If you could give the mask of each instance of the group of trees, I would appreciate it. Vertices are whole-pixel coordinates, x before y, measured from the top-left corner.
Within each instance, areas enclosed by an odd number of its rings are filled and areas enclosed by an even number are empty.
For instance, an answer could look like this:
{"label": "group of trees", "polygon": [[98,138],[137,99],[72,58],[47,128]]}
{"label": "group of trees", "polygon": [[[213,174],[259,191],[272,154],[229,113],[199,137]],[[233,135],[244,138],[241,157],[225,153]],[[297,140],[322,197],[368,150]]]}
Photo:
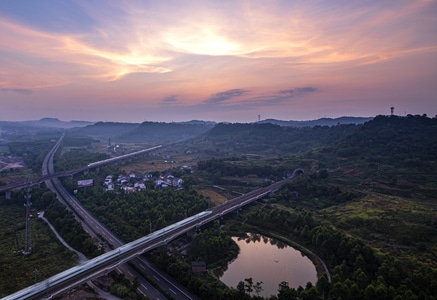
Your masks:
{"label": "group of trees", "polygon": [[295,240],[312,249],[325,261],[331,271],[332,280],[330,284],[324,283],[323,288],[319,286],[308,286],[303,290],[299,291],[282,285],[282,293],[297,296],[289,299],[298,299],[303,296],[304,291],[310,289],[318,292],[311,292],[311,297],[303,299],[317,299],[324,297],[330,299],[367,299],[371,298],[384,299],[434,299],[437,284],[430,278],[436,278],[437,271],[431,267],[416,261],[401,261],[391,256],[383,257],[378,257],[371,248],[360,239],[347,235],[333,227],[316,221],[310,212],[303,210],[292,212],[272,208],[252,210],[247,216],[249,223],[258,226],[264,230],[273,230],[280,233],[289,238]]}
{"label": "group of trees", "polygon": [[89,258],[97,256],[103,253],[103,251],[96,240],[90,237],[88,233],[84,230],[82,226],[75,218],[72,212],[70,211],[56,199],[56,195],[50,191],[46,191],[38,197],[34,197],[33,207],[39,210],[44,210],[44,215],[50,222],[56,230],[71,247],[82,253]]}
{"label": "group of trees", "polygon": [[262,164],[262,162],[251,163],[241,158],[234,158],[227,159],[219,159],[215,158],[198,162],[198,169],[201,171],[207,172],[214,178],[216,183],[220,184],[221,177],[230,176],[246,176],[250,174],[255,175],[261,178],[268,178],[281,179],[288,170],[282,166],[275,167],[271,165],[266,164]]}
{"label": "group of trees", "polygon": [[32,141],[21,142],[12,142],[8,143],[9,150],[11,155],[16,156],[22,157],[26,167],[30,169],[34,172],[38,174],[40,173],[41,167],[46,154],[54,145],[53,140],[45,138],[47,139],[40,139]]}
{"label": "group of trees", "polygon": [[351,158],[356,157],[366,157],[377,163],[388,163],[409,168],[414,167],[428,169],[431,167],[424,162],[431,161],[435,161],[437,157],[436,151],[437,143],[437,118],[429,118],[425,115],[419,116],[408,115],[407,117],[391,116],[377,116],[371,121],[366,123],[357,130],[355,134],[349,136],[337,144],[338,156]]}
{"label": "group of trees", "polygon": [[76,168],[85,166],[91,162],[103,160],[109,157],[105,154],[101,153],[91,152],[85,149],[80,148],[76,149],[72,149],[62,154],[62,156],[57,155],[55,163],[56,163],[56,171],[67,170],[71,170]]}
{"label": "group of trees", "polygon": [[138,294],[136,291],[139,285],[138,279],[132,282],[123,274],[119,274],[118,272],[112,271],[110,274],[113,281],[110,287],[110,293],[123,299],[134,300],[144,300],[149,299],[142,294]]}
{"label": "group of trees", "polygon": [[221,262],[225,264],[230,260],[237,256],[239,251],[238,247],[232,240],[228,233],[225,231],[216,227],[212,227],[198,233],[192,243],[191,242],[189,248],[189,252],[190,257],[194,260],[205,261],[208,265],[212,265],[214,263]]}
{"label": "group of trees", "polygon": [[275,125],[270,123],[258,124],[259,123],[245,124],[228,124],[220,123],[208,132],[207,139],[214,144],[215,147],[221,147],[224,153],[267,153],[272,154],[295,153],[305,151],[314,147],[332,144],[341,140],[355,131],[361,125],[339,125],[335,126],[293,127]]}
{"label": "group of trees", "polygon": [[[362,198],[365,194],[354,189],[343,186],[328,184],[322,178],[315,179],[310,176],[305,176],[294,180],[275,194],[275,200],[288,205],[314,207],[321,208],[351,201]],[[293,197],[293,193],[297,193],[297,196]]]}
{"label": "group of trees", "polygon": [[[161,228],[174,223],[204,210],[208,207],[208,199],[191,189],[176,190],[172,188],[160,189],[155,190],[148,188],[144,190],[129,193],[112,191],[106,192],[102,187],[97,185],[80,191],[78,198],[84,206],[113,232],[126,242],[134,240]],[[70,179],[65,179],[64,181],[71,191],[74,187],[75,181],[69,183]]]}

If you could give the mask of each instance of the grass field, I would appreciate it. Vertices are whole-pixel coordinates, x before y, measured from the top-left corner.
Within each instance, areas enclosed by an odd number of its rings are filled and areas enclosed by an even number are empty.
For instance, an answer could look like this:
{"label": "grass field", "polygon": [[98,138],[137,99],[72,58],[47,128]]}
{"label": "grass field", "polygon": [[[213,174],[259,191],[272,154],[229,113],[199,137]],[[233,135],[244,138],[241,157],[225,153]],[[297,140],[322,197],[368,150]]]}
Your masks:
{"label": "grass field", "polygon": [[166,157],[159,157],[155,156],[137,161],[125,164],[119,168],[128,174],[132,172],[135,173],[142,173],[158,171],[161,172],[166,171],[173,168],[179,168],[183,166],[189,166],[197,163],[197,161],[192,157],[184,155],[174,155]]}
{"label": "grass field", "polygon": [[197,190],[198,193],[206,197],[209,197],[211,201],[214,205],[219,205],[227,201],[227,198],[220,194],[214,191],[207,189],[203,189],[201,190]]}
{"label": "grass field", "polygon": [[436,217],[437,203],[430,201],[426,201],[403,197],[386,195],[373,192],[368,194],[366,197],[359,201],[354,201],[332,207],[319,211],[319,216],[354,236],[359,236],[381,254],[388,254],[392,253],[398,256],[415,256],[422,261],[437,267],[435,256],[437,252]]}

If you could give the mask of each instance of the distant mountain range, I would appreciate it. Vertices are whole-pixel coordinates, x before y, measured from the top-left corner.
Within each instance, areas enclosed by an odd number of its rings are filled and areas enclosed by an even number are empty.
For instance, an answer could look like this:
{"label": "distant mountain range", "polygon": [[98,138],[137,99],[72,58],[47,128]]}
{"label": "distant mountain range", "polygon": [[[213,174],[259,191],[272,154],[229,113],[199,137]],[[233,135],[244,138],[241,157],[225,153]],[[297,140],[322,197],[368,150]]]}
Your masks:
{"label": "distant mountain range", "polygon": [[373,117],[358,117],[345,116],[337,118],[321,118],[316,120],[300,121],[295,121],[291,120],[289,121],[285,121],[273,119],[268,119],[257,122],[258,123],[269,123],[282,126],[301,127],[325,126],[331,126],[343,124],[362,124],[373,119]]}
{"label": "distant mountain range", "polygon": [[[62,128],[66,129],[80,127],[78,128],[85,127],[92,125],[96,125],[96,128],[110,127],[114,128],[119,127],[123,127],[120,133],[124,133],[126,129],[131,130],[141,124],[139,123],[105,122],[75,121],[77,120],[69,121],[62,121],[56,118],[43,118],[39,120],[19,121],[0,121],[0,127],[30,127],[53,128]],[[374,118],[372,117],[353,117],[343,116],[345,117],[333,118],[323,118],[315,120],[301,121],[294,121],[292,120],[288,121],[272,119],[267,119],[255,123],[270,123],[282,126],[302,127],[323,126],[331,126],[341,124],[362,124]],[[214,126],[217,122],[198,120],[190,120],[192,121],[174,122],[168,124],[195,125],[201,125]],[[149,123],[166,124],[161,122],[146,122]],[[91,128],[90,131],[94,131]]]}
{"label": "distant mountain range", "polygon": [[93,124],[93,122],[85,121],[73,121],[65,122],[67,121],[62,121],[56,118],[43,118],[39,120],[19,121],[0,121],[0,127],[28,127],[61,128],[65,128],[84,127]]}

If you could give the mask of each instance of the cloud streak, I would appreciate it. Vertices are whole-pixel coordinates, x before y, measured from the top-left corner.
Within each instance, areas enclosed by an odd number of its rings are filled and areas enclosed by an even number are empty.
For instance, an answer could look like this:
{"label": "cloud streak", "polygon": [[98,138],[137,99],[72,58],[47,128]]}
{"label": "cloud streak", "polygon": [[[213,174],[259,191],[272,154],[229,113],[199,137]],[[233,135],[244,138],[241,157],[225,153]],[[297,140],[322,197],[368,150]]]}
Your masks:
{"label": "cloud streak", "polygon": [[206,107],[210,110],[214,110],[221,109],[226,111],[235,110],[246,110],[254,108],[273,107],[280,107],[287,103],[291,102],[295,97],[303,97],[306,95],[314,93],[318,91],[318,89],[314,87],[297,87],[295,88],[270,92],[265,92],[258,90],[252,90],[252,91],[241,89],[233,89],[217,93],[213,95],[200,104],[194,106],[196,107],[205,109]]}
{"label": "cloud streak", "polygon": [[174,96],[168,96],[162,99],[161,102],[162,103],[165,105],[174,105],[179,103],[179,101],[178,97],[173,95]]}
{"label": "cloud streak", "polygon": [[228,101],[229,100],[240,97],[248,93],[249,92],[248,90],[240,89],[233,89],[225,91],[214,94],[209,98],[204,101],[204,104],[222,105],[227,103]]}
{"label": "cloud streak", "polygon": [[304,87],[302,88],[297,88],[285,90],[280,90],[279,93],[288,95],[292,97],[301,95],[307,93],[313,93],[317,91],[317,89],[313,87]]}
{"label": "cloud streak", "polygon": [[0,88],[0,92],[2,92],[9,93],[9,92],[13,93],[17,93],[27,95],[32,93],[34,91],[27,89],[22,89],[6,88]]}

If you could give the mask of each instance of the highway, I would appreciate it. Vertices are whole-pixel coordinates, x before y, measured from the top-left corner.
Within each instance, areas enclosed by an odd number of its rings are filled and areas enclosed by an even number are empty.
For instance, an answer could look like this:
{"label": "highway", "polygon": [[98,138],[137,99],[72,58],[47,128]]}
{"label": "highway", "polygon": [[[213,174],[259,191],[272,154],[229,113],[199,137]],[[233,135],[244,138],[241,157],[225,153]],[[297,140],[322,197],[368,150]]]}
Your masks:
{"label": "highway", "polygon": [[165,245],[177,237],[189,231],[199,227],[218,218],[222,217],[226,214],[239,209],[265,196],[281,187],[288,180],[284,180],[228,201],[216,207],[210,211],[205,211],[190,217],[152,233],[144,237],[119,247],[93,259],[88,261],[84,265],[77,266],[56,275],[43,282],[36,284],[4,298],[9,300],[22,299],[39,299],[68,289],[78,284],[89,280],[122,264],[131,259],[157,247]]}
{"label": "highway", "polygon": [[176,236],[193,229],[203,218],[211,213],[210,211],[205,211],[185,219],[150,234],[144,237],[124,245],[92,259],[82,264],[69,269],[51,277],[44,281],[31,286],[6,297],[2,299],[34,299],[49,298],[58,293],[69,289],[81,283],[85,282],[113,269],[118,266],[145,252],[166,244]]}
{"label": "highway", "polygon": [[[121,247],[124,243],[88,212],[75,197],[68,193],[64,187],[60,182],[58,178],[55,177],[50,180],[45,181],[46,186],[57,194],[57,199],[66,206],[66,208],[73,212],[76,218],[82,225],[86,232],[91,236],[102,242],[101,237],[114,247]],[[138,279],[139,283],[138,291],[152,299],[167,299],[166,297],[144,278],[144,276],[140,274],[128,264],[124,264],[116,268],[133,282],[136,277]],[[55,173],[53,161],[54,155],[59,147],[63,137],[63,135],[46,156],[43,162],[42,171],[42,176],[49,176]],[[159,271],[154,268],[152,272],[147,266],[151,266],[151,263],[144,258],[144,262],[139,259],[135,259],[134,263],[141,266],[138,267],[144,274],[153,275],[158,278],[164,277],[159,275]],[[110,250],[107,246],[104,251],[108,251]]]}
{"label": "highway", "polygon": [[[162,274],[149,262],[141,254],[163,245],[167,244],[178,236],[239,209],[277,190],[285,183],[303,170],[297,169],[290,178],[230,200],[210,210],[188,218],[155,232],[135,241],[125,244],[94,218],[89,212],[84,209],[76,198],[69,194],[56,177],[46,182],[49,187],[54,189],[65,204],[72,209],[83,223],[86,230],[93,236],[100,235],[113,246],[117,248],[91,260],[82,265],[71,268],[44,281],[8,296],[3,299],[23,299],[23,295],[28,299],[40,299],[66,290],[80,283],[85,282],[118,267],[125,268],[124,262],[133,259],[134,263],[138,267],[164,289],[170,292],[174,299],[197,299],[197,297],[188,293],[185,288],[176,283],[170,278]],[[53,156],[60,144],[59,140],[44,160],[43,175],[53,173]],[[155,289],[146,281],[141,281],[139,290],[152,299],[167,299],[161,295],[151,296],[151,289]],[[139,278],[133,269],[122,271]]]}
{"label": "highway", "polygon": [[[84,224],[86,224],[87,232],[92,236],[98,238],[102,237],[113,248],[121,247],[124,243],[103,224],[98,221],[93,215],[84,208],[77,199],[67,192],[57,179],[51,179],[52,183],[56,184],[56,190],[61,193],[67,204],[70,207],[80,216],[80,221]],[[141,272],[154,280],[162,290],[173,291],[172,296],[176,299],[180,300],[191,299],[197,299],[197,297],[191,294],[182,286],[174,280],[156,268],[149,260],[142,256],[140,256],[132,260],[132,262]],[[140,281],[139,291],[152,299],[167,299],[158,290],[147,281],[142,278],[144,277],[128,265],[123,265],[122,271],[126,275],[136,275],[131,277],[132,281],[136,276]]]}
{"label": "highway", "polygon": [[167,244],[178,236],[223,216],[257,200],[280,188],[288,180],[284,180],[257,190],[228,201],[216,207],[210,211],[205,211],[154,232],[144,237],[119,247],[93,259],[88,261],[84,265],[77,266],[56,275],[43,282],[39,283],[17,292],[4,298],[9,300],[22,299],[39,299],[42,297],[49,297],[54,293],[66,290],[78,284],[89,280],[118,266],[131,259],[155,248]]}
{"label": "highway", "polygon": [[[177,300],[198,300],[196,296],[189,293],[187,289],[172,278],[158,269],[146,258],[141,255],[131,261],[139,270],[141,274],[139,273],[129,265],[125,264],[117,268],[124,274],[133,281],[137,277],[140,283],[138,291],[152,299],[168,299],[143,277],[143,273],[157,284],[161,290],[167,291],[171,296]],[[85,230],[93,237],[97,238],[99,241],[101,236],[113,249],[124,245],[124,242],[109,230],[105,225],[101,223],[87,210],[83,207],[78,199],[67,192],[63,185],[62,185],[57,177],[46,181],[46,185],[51,189],[57,193],[59,199],[76,214],[78,221],[82,223]],[[162,148],[162,146],[158,146],[117,157],[89,164],[86,168],[93,168],[135,155],[142,154]],[[42,170],[43,175],[50,175],[54,173],[53,158],[61,141],[60,139],[45,158]]]}

